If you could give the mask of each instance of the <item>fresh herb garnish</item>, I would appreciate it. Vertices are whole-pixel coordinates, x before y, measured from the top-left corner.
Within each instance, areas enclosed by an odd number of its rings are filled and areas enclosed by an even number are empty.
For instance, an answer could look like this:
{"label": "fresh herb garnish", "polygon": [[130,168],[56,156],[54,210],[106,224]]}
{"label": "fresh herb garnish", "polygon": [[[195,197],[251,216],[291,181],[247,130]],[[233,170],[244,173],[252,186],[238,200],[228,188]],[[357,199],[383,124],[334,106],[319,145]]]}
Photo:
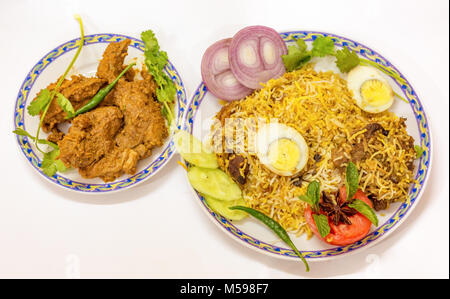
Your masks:
{"label": "fresh herb garnish", "polygon": [[324,239],[330,232],[329,219],[337,226],[340,222],[351,226],[352,223],[349,217],[354,215],[358,212],[365,216],[374,224],[378,227],[378,220],[376,215],[372,208],[363,201],[355,198],[353,198],[358,190],[359,180],[359,176],[356,164],[349,162],[346,169],[346,187],[347,199],[342,202],[339,191],[337,193],[334,199],[329,197],[322,191],[322,200],[320,203],[320,187],[319,182],[315,181],[312,182],[308,185],[306,194],[299,196],[299,199],[309,204],[313,213],[313,219],[320,234]]}
{"label": "fresh herb garnish", "polygon": [[302,50],[302,49],[294,45],[290,45],[289,47],[288,45],[288,54],[286,55],[282,55],[282,59],[286,68],[287,71],[292,71],[298,69],[302,67],[311,60],[311,55],[309,51]]}
{"label": "fresh herb garnish", "polygon": [[[406,81],[400,76],[387,70],[384,66],[370,60],[359,57],[355,51],[351,51],[348,47],[344,47],[343,49],[335,51],[335,45],[333,39],[328,36],[318,36],[313,42],[311,51],[307,51],[306,43],[301,39],[294,39],[298,47],[292,45],[288,47],[288,55],[282,55],[282,59],[288,72],[302,68],[313,57],[323,57],[329,55],[336,57],[336,65],[342,73],[347,73],[355,67],[359,65],[371,65],[387,75],[392,77],[402,84],[406,84]],[[393,93],[404,102],[409,103],[408,101],[398,94]]]}
{"label": "fresh herb garnish", "polygon": [[176,88],[170,77],[165,74],[163,70],[168,62],[168,57],[166,51],[161,51],[157,40],[152,30],[148,30],[141,33],[141,37],[145,45],[144,55],[145,57],[145,62],[147,69],[153,77],[158,86],[156,93],[158,101],[163,104],[162,113],[168,121],[169,127],[174,119],[174,100],[176,93]]}
{"label": "fresh herb garnish", "polygon": [[354,195],[358,189],[359,183],[359,176],[358,171],[356,165],[352,162],[350,161],[347,166],[346,169],[346,183],[347,197],[347,201],[349,201]]}
{"label": "fresh herb garnish", "polygon": [[366,217],[376,226],[378,226],[378,219],[374,211],[368,204],[363,201],[358,199],[357,199],[352,200],[348,205],[348,207],[353,208]]}
{"label": "fresh herb garnish", "polygon": [[242,206],[234,206],[229,208],[232,210],[240,210],[246,212],[255,218],[259,220],[267,226],[280,237],[281,241],[282,240],[293,249],[293,250],[301,259],[305,265],[307,273],[309,270],[309,266],[307,262],[303,256],[298,250],[283,227],[277,222],[268,216],[254,209],[248,207]]}
{"label": "fresh herb garnish", "polygon": [[69,119],[75,116],[75,111],[71,103],[63,94],[59,93],[56,94],[57,98],[57,101],[62,110],[67,113],[66,119]]}
{"label": "fresh herb garnish", "polygon": [[354,51],[350,51],[349,48],[345,47],[343,49],[336,51],[335,55],[336,59],[336,65],[342,73],[346,73],[348,72],[355,67],[360,64],[360,59],[358,55]]}
{"label": "fresh herb garnish", "polygon": [[326,215],[320,214],[313,214],[313,218],[320,235],[324,238],[330,233],[331,229],[328,222],[328,218]]}
{"label": "fresh herb garnish", "polygon": [[[39,94],[34,101],[31,102],[27,108],[28,113],[32,116],[35,116],[41,114],[37,132],[35,137],[24,130],[19,128],[12,132],[15,134],[28,137],[34,141],[37,149],[44,155],[43,160],[41,163],[41,168],[44,173],[49,176],[54,176],[57,171],[65,171],[66,168],[60,159],[56,159],[59,155],[59,149],[57,145],[44,139],[39,139],[40,131],[47,112],[55,96],[59,94],[58,90],[72,67],[80,52],[84,43],[84,33],[83,24],[80,16],[78,15],[73,16],[79,23],[81,34],[81,38],[78,44],[78,49],[69,65],[63,75],[61,76],[53,90],[43,89]],[[58,102],[63,110],[67,112],[71,109],[68,104],[69,100],[64,97],[58,96]],[[45,144],[50,146],[54,149],[49,152],[43,151],[39,146],[39,144]]]}
{"label": "fresh herb garnish", "polygon": [[43,89],[36,98],[36,99],[29,104],[27,108],[28,114],[32,116],[35,116],[42,112],[44,109],[49,103],[51,98],[50,97],[50,91],[47,89]]}
{"label": "fresh herb garnish", "polygon": [[321,57],[323,57],[329,55],[334,55],[335,51],[335,46],[334,42],[332,38],[328,36],[324,37],[322,36],[318,36],[313,42],[312,47],[313,45],[311,52],[312,56]]}
{"label": "fresh herb garnish", "polygon": [[59,156],[60,152],[58,145],[54,143],[44,139],[37,139],[24,130],[20,128],[17,129],[12,132],[20,136],[25,136],[40,144],[44,144],[49,146],[53,148],[50,152],[45,152],[40,166],[43,173],[51,177],[55,175],[57,171],[64,172],[66,168],[62,161],[56,158]]}
{"label": "fresh herb garnish", "polygon": [[302,195],[298,197],[303,201],[304,201],[310,205],[312,210],[316,213],[320,212],[319,211],[320,191],[320,183],[317,181],[313,181],[308,185],[306,195]]}
{"label": "fresh herb garnish", "polygon": [[57,171],[62,172],[66,171],[66,167],[65,166],[61,160],[56,158],[59,156],[60,152],[59,148],[58,148],[46,153],[45,152],[43,159],[41,163],[41,168],[44,174],[48,176],[53,177],[56,173]]}
{"label": "fresh herb garnish", "polygon": [[[25,136],[33,140],[34,141],[36,141],[36,137],[33,136],[24,130],[20,128],[14,130],[13,133],[20,136]],[[58,147],[55,143],[48,141],[44,139],[39,139],[38,138],[37,143],[41,144],[45,144],[50,146],[54,148],[55,149],[59,148]]]}
{"label": "fresh herb garnish", "polygon": [[[39,139],[39,134],[44,120],[47,112],[50,106],[55,95],[57,94],[60,87],[62,83],[66,77],[80,53],[84,43],[84,31],[82,21],[80,16],[78,15],[74,15],[75,19],[79,22],[81,34],[81,38],[79,42],[79,46],[72,60],[64,73],[60,78],[57,83],[55,87],[49,94],[49,99],[47,103],[41,110],[41,116],[39,124],[36,135],[36,139]],[[35,144],[37,149],[41,152],[45,154],[39,147],[37,143],[37,141]]]}
{"label": "fresh herb garnish", "polygon": [[425,151],[421,146],[417,145],[416,146],[415,144],[414,149],[416,153],[416,158],[419,159],[421,158]]}
{"label": "fresh herb garnish", "polygon": [[319,36],[314,40],[312,50],[308,52],[306,43],[302,38],[295,39],[297,45],[292,45],[288,46],[288,55],[282,55],[282,59],[284,63],[285,67],[287,71],[292,71],[298,69],[302,67],[311,60],[311,58],[315,56],[319,57],[323,57],[327,55],[334,55],[334,44],[333,40],[329,37],[325,37]]}

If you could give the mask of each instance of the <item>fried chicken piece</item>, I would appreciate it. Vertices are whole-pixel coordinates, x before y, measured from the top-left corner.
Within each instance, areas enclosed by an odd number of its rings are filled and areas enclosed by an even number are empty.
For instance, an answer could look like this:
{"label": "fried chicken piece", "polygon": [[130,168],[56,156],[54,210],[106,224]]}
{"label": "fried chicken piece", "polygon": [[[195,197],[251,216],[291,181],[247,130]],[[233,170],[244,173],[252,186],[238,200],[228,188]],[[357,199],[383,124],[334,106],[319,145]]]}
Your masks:
{"label": "fried chicken piece", "polygon": [[56,144],[62,140],[64,136],[64,133],[60,131],[56,128],[53,128],[51,132],[47,138],[47,140]]}
{"label": "fried chicken piece", "polygon": [[168,131],[165,120],[161,113],[161,105],[153,99],[152,85],[148,85],[147,80],[141,80],[132,82],[120,81],[116,87],[114,95],[114,103],[124,112],[124,126],[116,138],[117,146],[121,148],[128,148],[132,149],[136,148],[142,159],[149,156],[152,148],[163,145],[164,140],[168,135]]}
{"label": "fried chicken piece", "polygon": [[[96,77],[107,80],[109,84],[122,72],[125,67],[123,64],[124,60],[127,55],[128,47],[132,41],[128,39],[115,43],[110,43],[107,47],[103,54],[102,59],[98,65]],[[128,80],[133,80],[134,76],[134,71],[130,72],[131,75],[126,74]]]}
{"label": "fried chicken piece", "polygon": [[[135,174],[138,161],[150,156],[153,148],[162,145],[169,134],[165,119],[161,112],[161,104],[155,99],[157,86],[151,75],[144,68],[141,72],[142,80],[136,80],[134,70],[128,72],[119,81],[98,107],[73,119],[72,126],[69,131],[58,144],[60,148],[60,158],[66,166],[71,166],[79,169],[79,173],[86,178],[92,178],[99,177],[106,182],[115,180],[123,174]],[[126,40],[118,43],[113,43],[108,46],[98,67],[97,75],[104,83],[113,81],[124,68],[123,63],[130,40]]]}
{"label": "fried chicken piece", "polygon": [[[106,82],[106,80],[97,78],[90,78],[79,75],[73,75],[70,80],[65,79],[59,88],[59,92],[65,96],[71,103],[75,110],[80,108],[90,101],[93,96],[100,90]],[[50,105],[43,122],[43,131],[47,133],[54,130],[58,124],[65,122],[67,114],[63,111],[57,102],[56,97],[55,97]],[[54,90],[56,83],[52,83],[46,88],[50,91]]]}
{"label": "fried chicken piece", "polygon": [[80,115],[73,119],[71,129],[58,144],[60,149],[60,158],[64,164],[68,167],[82,168],[91,166],[101,159],[106,155],[114,150],[115,146],[115,141],[114,139],[121,128],[123,123],[123,114],[117,107],[111,106],[106,107],[101,107]]}
{"label": "fried chicken piece", "polygon": [[87,167],[83,167],[79,168],[79,172],[83,177],[88,178],[92,178],[99,177],[106,182],[113,181],[122,175],[124,172],[128,174],[134,174],[136,171],[136,166],[139,159],[139,154],[135,151],[131,149],[127,149],[123,150],[116,147],[113,151],[109,153],[96,163],[92,165]]}

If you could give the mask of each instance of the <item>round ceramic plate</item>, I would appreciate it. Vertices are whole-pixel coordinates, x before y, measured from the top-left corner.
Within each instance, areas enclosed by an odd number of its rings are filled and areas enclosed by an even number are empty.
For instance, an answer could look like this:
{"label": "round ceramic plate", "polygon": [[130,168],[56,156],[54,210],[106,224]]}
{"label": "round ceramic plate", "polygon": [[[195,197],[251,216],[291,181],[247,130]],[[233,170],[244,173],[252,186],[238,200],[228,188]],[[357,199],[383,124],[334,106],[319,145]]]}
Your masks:
{"label": "round ceramic plate", "polygon": [[[58,173],[51,178],[41,172],[40,165],[42,158],[41,153],[37,151],[33,143],[27,137],[17,136],[17,141],[21,150],[34,169],[47,179],[59,186],[71,190],[89,193],[102,193],[122,190],[133,186],[151,177],[167,163],[175,151],[171,135],[165,142],[163,146],[154,149],[150,157],[139,161],[136,174],[132,176],[124,175],[113,182],[105,183],[100,179],[85,179],[81,177],[76,169],[71,169],[63,173]],[[47,87],[51,82],[55,82],[68,66],[77,48],[77,42],[81,39],[74,39],[59,46],[40,59],[27,75],[21,87],[16,101],[14,113],[14,124],[16,129],[20,128],[26,130],[32,134],[38,129],[39,117],[32,117],[26,112],[26,108],[40,90]],[[137,57],[137,65],[144,63],[143,56],[144,44],[141,40],[118,34],[94,34],[85,37],[84,45],[79,57],[76,61],[73,69],[69,72],[68,77],[74,74],[94,75],[102,55],[108,44],[128,39],[132,40],[125,62]],[[171,77],[177,89],[176,102],[176,127],[180,129],[186,105],[186,94],[183,83],[179,74],[170,61],[165,68],[165,72]],[[42,133],[39,138],[45,138],[46,134]]]}
{"label": "round ceramic plate", "polygon": [[[431,140],[430,131],[423,107],[416,93],[405,77],[389,61],[373,50],[359,43],[337,35],[319,32],[299,31],[280,33],[287,45],[295,39],[301,38],[310,43],[319,36],[330,36],[338,48],[347,47],[357,52],[362,57],[383,65],[388,71],[401,77],[403,81],[399,82],[386,76],[397,93],[402,95],[409,103],[397,99],[390,110],[396,114],[407,118],[406,124],[408,132],[425,151],[420,160],[416,161],[415,172],[415,182],[411,185],[406,201],[391,204],[389,209],[377,214],[380,224],[376,229],[373,225],[369,234],[361,240],[350,245],[339,247],[327,244],[314,237],[309,240],[304,236],[296,237],[291,234],[291,238],[297,247],[307,259],[311,261],[326,260],[356,252],[368,247],[382,240],[399,226],[417,204],[423,192],[431,166]],[[272,232],[259,222],[251,217],[247,217],[243,220],[232,222],[211,210],[202,196],[194,191],[196,199],[212,221],[221,227],[225,233],[244,245],[271,256],[293,260],[298,259],[295,253],[277,238]],[[206,86],[201,82],[187,108],[185,119],[184,129],[203,140],[208,135],[214,115],[220,110],[221,106],[217,98],[207,91]],[[333,60],[323,58],[316,61],[316,70],[330,70],[339,72]]]}

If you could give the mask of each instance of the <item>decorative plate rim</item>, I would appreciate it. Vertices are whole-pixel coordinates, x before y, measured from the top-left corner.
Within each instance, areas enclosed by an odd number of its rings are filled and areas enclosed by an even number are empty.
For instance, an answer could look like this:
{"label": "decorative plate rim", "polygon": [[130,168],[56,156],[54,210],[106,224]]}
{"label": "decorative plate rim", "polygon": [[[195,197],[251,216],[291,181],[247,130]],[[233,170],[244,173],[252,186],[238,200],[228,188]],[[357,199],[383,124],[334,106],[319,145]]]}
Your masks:
{"label": "decorative plate rim", "polygon": [[[394,74],[401,77],[402,83],[391,77],[400,88],[407,99],[415,117],[420,137],[420,146],[426,150],[420,159],[415,178],[416,182],[410,188],[407,199],[401,204],[391,217],[361,240],[349,245],[320,250],[301,251],[305,258],[311,261],[320,261],[329,260],[345,254],[352,254],[374,245],[391,233],[402,223],[416,206],[423,194],[428,180],[432,162],[432,139],[431,132],[423,106],[408,80],[402,75],[400,71],[381,55],[362,44],[345,37],[325,32],[315,31],[287,31],[279,34],[286,43],[292,41],[292,37],[301,38],[309,42],[320,36],[330,36],[338,47],[347,46],[365,58],[381,64]],[[233,239],[257,251],[275,257],[291,260],[300,259],[292,249],[273,245],[259,240],[247,234],[235,226],[224,217],[216,213],[209,208],[204,198],[197,192],[191,188],[196,195],[208,216]],[[183,129],[192,132],[196,113],[207,92],[206,87],[202,81],[195,91],[188,105],[184,119]]]}
{"label": "decorative plate rim", "polygon": [[[57,173],[54,177],[50,177],[44,174],[40,168],[40,161],[32,147],[27,137],[16,135],[16,139],[20,149],[36,171],[48,180],[63,188],[73,191],[81,192],[89,194],[100,194],[124,190],[144,181],[149,178],[162,168],[170,159],[174,155],[175,149],[172,137],[159,156],[154,158],[149,165],[139,172],[131,176],[121,180],[108,183],[97,183],[93,184],[80,182],[69,179]],[[43,70],[57,58],[77,48],[77,43],[81,38],[76,38],[63,43],[56,47],[41,58],[28,73],[20,88],[14,107],[14,129],[20,128],[25,130],[24,118],[29,92],[33,87],[35,82]],[[187,97],[185,87],[180,75],[173,64],[169,60],[164,70],[174,81],[177,91],[177,96],[176,103],[178,108],[177,117],[176,128],[180,129],[182,125],[184,113],[187,103]],[[85,35],[84,46],[102,43],[109,43],[129,39],[133,42],[129,46],[144,52],[144,43],[140,40],[123,34],[107,33]]]}

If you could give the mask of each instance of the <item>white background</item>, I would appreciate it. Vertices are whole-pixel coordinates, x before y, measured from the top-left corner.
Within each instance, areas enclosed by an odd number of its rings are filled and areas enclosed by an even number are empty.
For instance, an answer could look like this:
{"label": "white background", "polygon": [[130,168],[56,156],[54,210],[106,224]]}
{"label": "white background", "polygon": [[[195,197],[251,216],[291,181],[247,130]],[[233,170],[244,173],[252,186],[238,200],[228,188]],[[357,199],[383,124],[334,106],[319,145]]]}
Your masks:
{"label": "white background", "polygon": [[[305,278],[335,277],[340,278],[449,278],[449,167],[449,5],[447,0],[411,1],[233,1],[14,1],[0,0],[1,65],[0,154],[0,278],[82,277],[145,278]],[[424,104],[434,139],[433,167],[428,185],[421,201],[405,222],[386,239],[373,247],[356,254],[329,262],[311,263],[311,273],[305,273],[302,263],[275,259],[251,250],[232,240],[210,221],[192,197],[183,170],[176,164],[177,156],[160,172],[148,181],[125,192],[108,195],[92,196],[69,192],[52,185],[35,172],[23,156],[12,133],[14,104],[20,86],[29,70],[43,55],[63,42],[79,36],[79,28],[72,16],[76,12],[83,17],[86,34],[110,32],[139,37],[142,30],[152,29],[183,78],[189,99],[200,82],[200,63],[203,52],[212,42],[232,35],[243,26],[258,24],[270,26],[278,31],[297,30],[313,30],[330,32],[356,40],[379,52],[396,65],[412,84]]]}

